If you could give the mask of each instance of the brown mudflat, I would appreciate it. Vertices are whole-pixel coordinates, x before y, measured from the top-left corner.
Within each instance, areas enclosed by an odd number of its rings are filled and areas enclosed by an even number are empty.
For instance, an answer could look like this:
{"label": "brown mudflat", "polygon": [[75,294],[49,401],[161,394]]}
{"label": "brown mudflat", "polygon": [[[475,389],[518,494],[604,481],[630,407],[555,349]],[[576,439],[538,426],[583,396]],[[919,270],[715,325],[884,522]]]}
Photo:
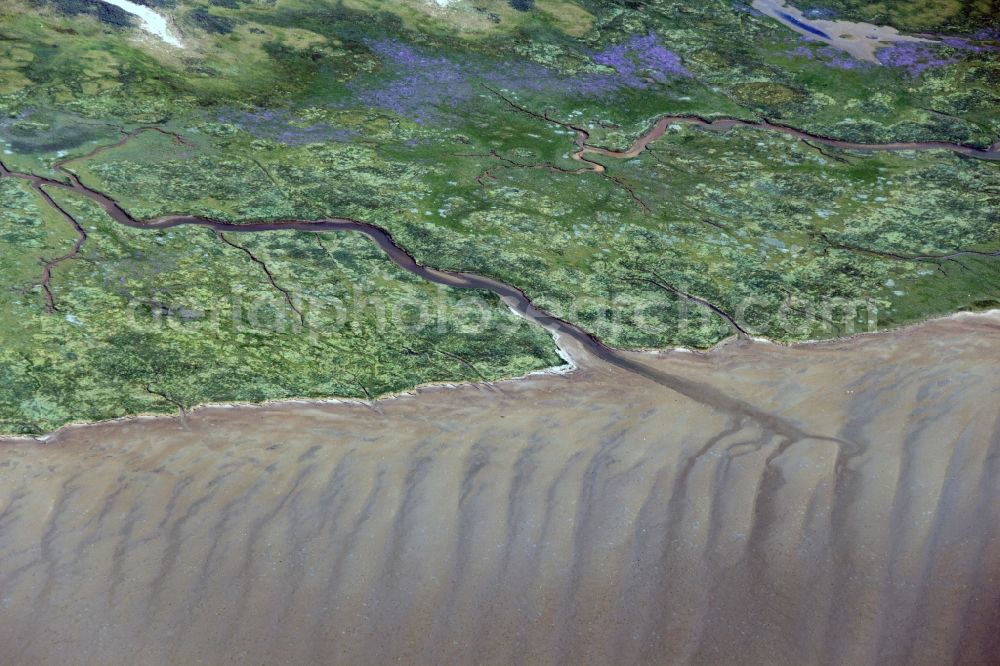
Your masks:
{"label": "brown mudflat", "polygon": [[630,363],[650,366],[644,375],[575,350],[583,368],[570,376],[540,376],[495,385],[429,389],[376,404],[280,404],[257,408],[207,408],[181,418],[143,419],[63,430],[47,443],[13,442],[0,445],[0,660],[5,664],[259,664],[508,663],[885,664],[996,663],[1000,641],[1000,314],[952,317],[888,334],[788,348],[742,340],[707,353],[625,354]]}

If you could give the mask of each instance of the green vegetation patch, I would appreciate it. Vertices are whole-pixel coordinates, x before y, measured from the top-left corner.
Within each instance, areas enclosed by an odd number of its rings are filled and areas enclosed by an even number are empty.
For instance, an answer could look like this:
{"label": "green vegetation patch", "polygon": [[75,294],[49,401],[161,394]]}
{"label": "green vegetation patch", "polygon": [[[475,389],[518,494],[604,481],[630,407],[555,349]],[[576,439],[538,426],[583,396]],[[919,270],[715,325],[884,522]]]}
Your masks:
{"label": "green vegetation patch", "polygon": [[[52,285],[57,311],[46,315],[40,291],[25,268],[3,261],[4,282],[21,290],[2,302],[0,426],[7,432],[37,435],[74,420],[98,420],[145,412],[168,412],[208,402],[259,401],[297,397],[351,397],[365,400],[425,383],[494,380],[561,363],[548,334],[515,316],[492,294],[433,286],[395,267],[371,242],[358,234],[289,232],[218,235],[206,229],[189,227],[160,231],[127,229],[111,221],[89,201],[67,194],[57,197],[88,231],[83,253],[55,269]],[[0,223],[0,242],[14,232],[24,218],[8,213]]]}

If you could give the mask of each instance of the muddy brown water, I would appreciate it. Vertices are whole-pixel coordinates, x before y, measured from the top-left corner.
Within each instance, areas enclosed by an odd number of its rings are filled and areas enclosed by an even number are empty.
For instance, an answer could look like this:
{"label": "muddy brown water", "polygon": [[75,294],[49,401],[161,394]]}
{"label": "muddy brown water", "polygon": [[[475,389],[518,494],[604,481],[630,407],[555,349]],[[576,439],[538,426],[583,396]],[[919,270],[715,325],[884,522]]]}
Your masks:
{"label": "muddy brown water", "polygon": [[371,405],[283,403],[259,407],[203,408],[180,418],[151,418],[64,429],[48,442],[6,442],[0,450],[0,652],[4,664],[350,664],[415,663],[893,664],[994,663],[1000,648],[1000,346],[1000,314],[956,316],[885,334],[792,348],[738,340],[707,353],[626,354],[630,361],[701,387],[690,396],[568,345],[582,367],[570,376],[543,375],[486,386],[436,387]]}

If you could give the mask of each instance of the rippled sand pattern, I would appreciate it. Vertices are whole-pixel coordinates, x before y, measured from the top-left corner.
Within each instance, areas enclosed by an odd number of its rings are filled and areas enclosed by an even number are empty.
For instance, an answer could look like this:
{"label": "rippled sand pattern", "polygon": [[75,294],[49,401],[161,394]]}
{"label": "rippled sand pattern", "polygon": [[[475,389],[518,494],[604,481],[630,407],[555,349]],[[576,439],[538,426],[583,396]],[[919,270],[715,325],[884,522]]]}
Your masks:
{"label": "rippled sand pattern", "polygon": [[996,663],[1000,645],[1000,316],[945,319],[895,334],[790,349],[755,343],[729,344],[709,354],[634,355],[644,363],[721,391],[815,435],[791,443],[746,415],[728,414],[622,370],[587,361],[577,374],[457,389],[431,389],[376,405],[294,405],[197,411],[183,419],[154,419],[69,429],[47,444],[7,442],[0,450],[0,657],[3,664],[260,664],[507,663],[888,664]]}

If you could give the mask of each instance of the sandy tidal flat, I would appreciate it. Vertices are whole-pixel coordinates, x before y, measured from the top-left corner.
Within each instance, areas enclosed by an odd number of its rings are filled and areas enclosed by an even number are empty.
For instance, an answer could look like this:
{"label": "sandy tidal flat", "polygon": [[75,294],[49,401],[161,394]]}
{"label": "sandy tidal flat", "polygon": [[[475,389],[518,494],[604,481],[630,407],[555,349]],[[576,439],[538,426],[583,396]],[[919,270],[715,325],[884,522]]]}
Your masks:
{"label": "sandy tidal flat", "polygon": [[779,21],[791,29],[811,39],[818,38],[836,48],[849,54],[855,58],[877,64],[881,63],[876,56],[878,50],[894,42],[923,42],[932,43],[932,40],[902,34],[896,29],[890,26],[879,26],[867,23],[838,20],[808,19],[799,9],[787,4],[785,0],[754,0],[752,4],[753,8]]}
{"label": "sandy tidal flat", "polygon": [[5,664],[354,664],[411,663],[900,664],[996,664],[1000,649],[1000,315],[958,316],[889,334],[789,348],[759,343],[729,343],[707,354],[633,354],[684,392],[584,357],[579,372],[483,386],[432,389],[375,404],[275,405],[260,408],[204,409],[179,419],[161,418],[66,429],[46,444],[13,441],[0,447],[0,660]]}

